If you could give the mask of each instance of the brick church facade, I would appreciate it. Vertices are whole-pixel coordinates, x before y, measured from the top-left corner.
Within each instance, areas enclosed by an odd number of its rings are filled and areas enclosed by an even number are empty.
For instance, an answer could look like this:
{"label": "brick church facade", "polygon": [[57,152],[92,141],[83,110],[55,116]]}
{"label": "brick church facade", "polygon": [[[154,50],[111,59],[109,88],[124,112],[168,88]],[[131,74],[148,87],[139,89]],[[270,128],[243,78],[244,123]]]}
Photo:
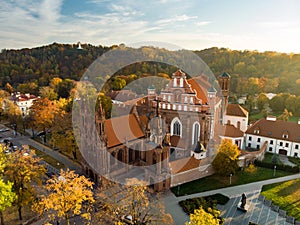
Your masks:
{"label": "brick church facade", "polygon": [[89,132],[97,132],[100,142],[93,145],[94,140],[86,138],[80,144],[80,148],[89,149],[83,155],[85,159],[92,159],[93,162],[83,163],[83,171],[98,184],[107,179],[125,183],[126,178],[136,177],[145,181],[156,191],[166,190],[173,186],[212,174],[211,161],[214,154],[215,138],[215,126],[221,122],[228,102],[230,76],[224,72],[218,79],[220,88],[219,92],[203,77],[198,77],[187,79],[186,74],[180,70],[173,73],[172,78],[163,90],[158,95],[154,87],[149,87],[147,96],[128,101],[126,114],[109,119],[105,118],[101,103],[95,117],[95,130],[90,130],[81,135],[89,136]]}

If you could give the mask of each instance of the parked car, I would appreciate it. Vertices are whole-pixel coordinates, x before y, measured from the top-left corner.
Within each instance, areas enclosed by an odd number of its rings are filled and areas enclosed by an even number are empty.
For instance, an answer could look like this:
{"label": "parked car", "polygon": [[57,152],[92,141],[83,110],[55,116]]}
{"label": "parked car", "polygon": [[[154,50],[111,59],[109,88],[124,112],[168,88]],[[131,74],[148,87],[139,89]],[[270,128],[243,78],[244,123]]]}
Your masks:
{"label": "parked car", "polygon": [[6,128],[2,128],[1,130],[0,128],[0,132],[6,132],[10,130],[11,129]]}

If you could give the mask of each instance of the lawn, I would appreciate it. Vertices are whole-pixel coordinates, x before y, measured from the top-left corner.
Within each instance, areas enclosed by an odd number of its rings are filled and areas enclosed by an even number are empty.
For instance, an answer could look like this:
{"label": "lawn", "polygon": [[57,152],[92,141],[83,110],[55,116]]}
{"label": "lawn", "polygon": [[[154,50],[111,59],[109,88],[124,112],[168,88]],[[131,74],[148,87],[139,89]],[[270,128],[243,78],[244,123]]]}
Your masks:
{"label": "lawn", "polygon": [[[206,191],[213,190],[226,187],[239,185],[265,180],[274,178],[274,173],[273,169],[262,168],[260,167],[255,167],[255,171],[248,171],[244,170],[242,171],[238,171],[231,179],[231,186],[230,183],[230,177],[219,176],[215,174],[213,175],[187,183],[171,188],[171,191],[177,196],[187,195]],[[280,177],[285,176],[293,174],[292,173],[284,171],[277,170],[275,177]]]}
{"label": "lawn", "polygon": [[264,156],[264,158],[263,162],[270,163],[274,164],[273,163],[273,157],[277,157],[277,161],[276,165],[282,165],[282,163],[279,159],[279,157],[275,154],[267,152],[266,152]]}
{"label": "lawn", "polygon": [[300,221],[300,179],[296,179],[298,180],[292,180],[290,181],[273,184],[263,186],[261,194],[265,196],[267,199],[272,200],[274,204],[280,207],[280,209],[284,210],[286,211],[288,215],[292,216],[296,219],[294,220]]}
{"label": "lawn", "polygon": [[28,146],[31,148],[29,149],[33,149],[38,157],[42,158],[43,160],[55,168],[59,170],[65,168],[64,164],[59,161],[58,161],[54,158],[41,151],[37,149],[32,146]]}

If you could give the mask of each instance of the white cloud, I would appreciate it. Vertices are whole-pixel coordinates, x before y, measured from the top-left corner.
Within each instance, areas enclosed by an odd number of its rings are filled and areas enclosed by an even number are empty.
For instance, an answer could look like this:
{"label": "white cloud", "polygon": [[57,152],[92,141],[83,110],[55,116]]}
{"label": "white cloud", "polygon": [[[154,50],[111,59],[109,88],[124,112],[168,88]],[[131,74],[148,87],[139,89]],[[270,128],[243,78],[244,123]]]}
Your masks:
{"label": "white cloud", "polygon": [[195,25],[199,26],[203,26],[207,25],[211,23],[211,21],[199,21],[201,22],[196,22]]}
{"label": "white cloud", "polygon": [[156,23],[162,25],[168,24],[170,23],[181,22],[193,19],[197,19],[199,17],[195,16],[188,16],[184,14],[182,15],[177,15],[173,17],[166,19],[157,20]]}

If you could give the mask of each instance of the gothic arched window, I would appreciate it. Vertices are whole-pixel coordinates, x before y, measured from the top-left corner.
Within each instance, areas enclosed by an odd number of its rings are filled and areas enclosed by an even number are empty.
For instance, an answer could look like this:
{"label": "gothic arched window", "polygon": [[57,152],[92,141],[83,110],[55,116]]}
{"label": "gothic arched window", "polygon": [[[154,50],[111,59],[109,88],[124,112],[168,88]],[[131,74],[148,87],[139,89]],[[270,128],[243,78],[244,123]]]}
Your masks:
{"label": "gothic arched window", "polygon": [[179,119],[177,118],[178,117],[174,118],[171,124],[171,135],[181,136],[182,134],[182,125]]}
{"label": "gothic arched window", "polygon": [[200,133],[200,124],[197,122],[196,121],[193,125],[192,141],[192,144],[194,144],[198,142],[199,141]]}

